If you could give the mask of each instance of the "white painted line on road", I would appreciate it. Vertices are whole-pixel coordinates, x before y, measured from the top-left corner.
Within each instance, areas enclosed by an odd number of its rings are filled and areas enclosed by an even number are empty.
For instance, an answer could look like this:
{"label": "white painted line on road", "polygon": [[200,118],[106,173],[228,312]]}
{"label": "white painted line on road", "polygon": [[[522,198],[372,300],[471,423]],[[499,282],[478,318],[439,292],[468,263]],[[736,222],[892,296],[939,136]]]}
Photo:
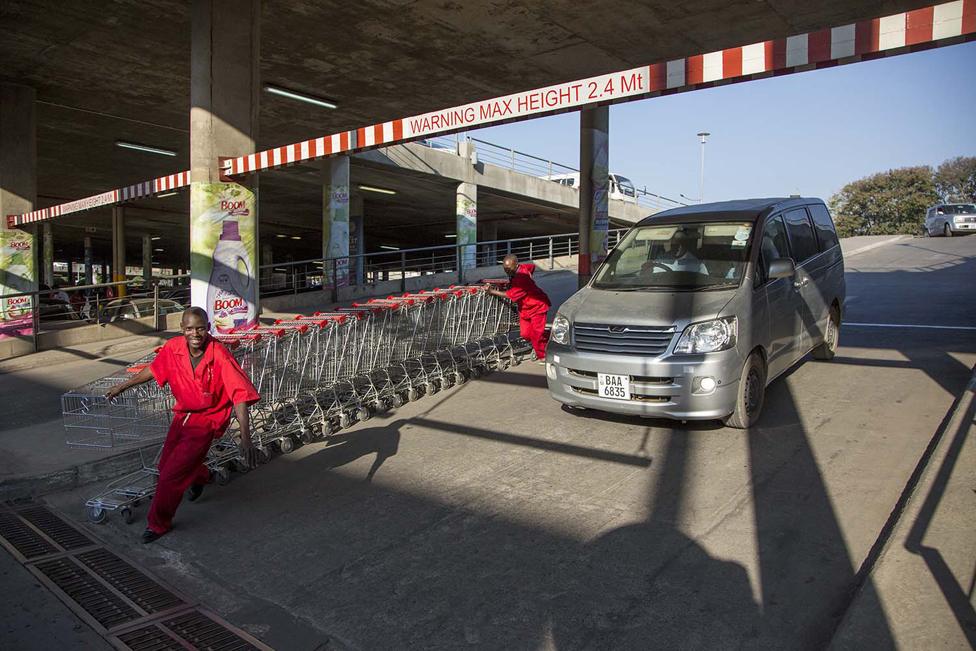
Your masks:
{"label": "white painted line on road", "polygon": [[910,236],[904,235],[899,235],[885,240],[861,247],[852,251],[843,254],[845,258],[848,258],[858,254],[908,238]]}
{"label": "white painted line on road", "polygon": [[892,328],[925,329],[955,330],[976,331],[976,327],[970,326],[952,326],[932,325],[910,324],[892,324],[870,323],[859,323],[845,322],[842,326],[865,327]]}

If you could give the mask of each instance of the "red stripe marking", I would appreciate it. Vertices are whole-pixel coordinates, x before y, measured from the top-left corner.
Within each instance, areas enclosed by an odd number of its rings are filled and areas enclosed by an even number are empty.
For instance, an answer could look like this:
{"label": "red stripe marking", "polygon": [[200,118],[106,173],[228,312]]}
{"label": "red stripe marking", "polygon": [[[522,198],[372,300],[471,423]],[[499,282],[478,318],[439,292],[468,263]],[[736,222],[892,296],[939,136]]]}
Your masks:
{"label": "red stripe marking", "polygon": [[879,51],[880,31],[880,19],[872,19],[856,23],[855,32],[855,55],[861,55]]}
{"label": "red stripe marking", "polygon": [[961,33],[966,34],[976,32],[976,0],[964,0],[963,5],[962,26]]}
{"label": "red stripe marking", "polygon": [[926,42],[931,41],[933,37],[934,7],[930,6],[924,8],[907,12],[906,17],[906,31],[905,38],[906,45],[913,45]]}
{"label": "red stripe marking", "polygon": [[831,33],[829,29],[808,33],[808,64],[813,64],[829,60],[831,52]]}
{"label": "red stripe marking", "polygon": [[397,119],[393,121],[393,135],[395,142],[403,139],[403,119]]}
{"label": "red stripe marking", "polygon": [[[365,143],[366,139],[366,128],[360,128],[356,130],[357,136],[357,147],[363,147]],[[348,148],[344,141],[343,146],[343,150]]]}
{"label": "red stripe marking", "polygon": [[786,66],[786,39],[778,39],[765,42],[765,68],[767,72],[777,70]]}
{"label": "red stripe marking", "polygon": [[667,75],[665,63],[651,64],[648,69],[649,91],[650,92],[666,89],[667,85],[666,77]]}
{"label": "red stripe marking", "polygon": [[350,147],[350,131],[343,131],[340,136],[340,151],[347,151]]}
{"label": "red stripe marking", "polygon": [[381,124],[374,125],[374,142],[378,144],[384,142],[384,130],[382,122]]}
{"label": "red stripe marking", "polygon": [[690,85],[702,83],[703,79],[703,55],[695,55],[688,57],[685,61],[685,84]]}
{"label": "red stripe marking", "polygon": [[296,143],[292,145],[293,149],[293,156],[296,161],[302,160],[301,151],[301,143]]}
{"label": "red stripe marking", "polygon": [[723,60],[723,79],[738,77],[742,75],[742,47],[737,47],[724,50],[722,54]]}

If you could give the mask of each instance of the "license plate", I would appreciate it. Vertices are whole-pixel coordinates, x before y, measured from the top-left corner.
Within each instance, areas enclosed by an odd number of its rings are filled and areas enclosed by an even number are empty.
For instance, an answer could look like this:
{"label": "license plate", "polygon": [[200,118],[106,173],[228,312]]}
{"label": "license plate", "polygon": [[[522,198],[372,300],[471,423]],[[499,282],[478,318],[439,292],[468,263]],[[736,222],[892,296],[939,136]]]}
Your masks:
{"label": "license plate", "polygon": [[630,400],[631,396],[630,389],[630,379],[628,375],[618,375],[598,373],[598,393],[600,397],[621,400]]}

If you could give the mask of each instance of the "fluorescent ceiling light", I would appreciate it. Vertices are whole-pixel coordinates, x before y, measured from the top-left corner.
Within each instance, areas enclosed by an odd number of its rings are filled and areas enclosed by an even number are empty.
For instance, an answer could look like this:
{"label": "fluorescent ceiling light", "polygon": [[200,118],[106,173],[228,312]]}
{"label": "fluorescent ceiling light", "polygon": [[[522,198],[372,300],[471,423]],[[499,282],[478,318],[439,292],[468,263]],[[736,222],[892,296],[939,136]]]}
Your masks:
{"label": "fluorescent ceiling light", "polygon": [[162,248],[154,248],[156,249],[152,249],[156,252],[162,252],[165,250]]}
{"label": "fluorescent ceiling light", "polygon": [[163,198],[171,196],[174,196],[178,194],[178,192],[174,191],[173,192],[169,192],[161,194],[156,195],[157,198]]}
{"label": "fluorescent ceiling light", "polygon": [[359,185],[358,187],[360,190],[378,193],[392,195],[396,194],[396,191],[392,190],[375,187],[371,186]]}
{"label": "fluorescent ceiling light", "polygon": [[118,147],[167,156],[175,156],[176,152],[169,150],[123,141],[117,141],[115,143]]}
{"label": "fluorescent ceiling light", "polygon": [[447,234],[443,237],[450,239],[453,239],[457,237],[456,234]]}
{"label": "fluorescent ceiling light", "polygon": [[295,240],[300,240],[303,238],[300,236],[291,236],[290,239]]}
{"label": "fluorescent ceiling light", "polygon": [[153,236],[155,237],[151,237],[152,242],[153,241],[156,241],[161,239],[161,236]]}
{"label": "fluorescent ceiling light", "polygon": [[400,247],[390,246],[384,245],[380,245],[379,248],[387,250],[395,251],[400,250]]}
{"label": "fluorescent ceiling light", "polygon": [[267,85],[263,88],[266,92],[291,99],[308,103],[330,109],[337,109],[337,104],[327,100],[291,91],[271,85]]}
{"label": "fluorescent ceiling light", "polygon": [[278,238],[285,238],[289,237],[285,234],[280,233],[275,235]]}

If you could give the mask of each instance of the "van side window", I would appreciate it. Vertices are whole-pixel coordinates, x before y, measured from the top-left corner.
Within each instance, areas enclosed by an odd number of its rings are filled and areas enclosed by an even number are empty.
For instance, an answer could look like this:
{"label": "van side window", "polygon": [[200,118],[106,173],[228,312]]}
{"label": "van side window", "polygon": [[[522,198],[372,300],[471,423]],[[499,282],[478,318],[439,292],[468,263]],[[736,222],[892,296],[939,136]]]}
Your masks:
{"label": "van side window", "polygon": [[782,217],[778,215],[766,221],[763,232],[760,256],[760,267],[763,279],[767,280],[765,276],[769,263],[776,259],[789,257],[790,255],[786,229]]}
{"label": "van side window", "polygon": [[821,204],[815,204],[808,207],[813,219],[820,244],[820,251],[825,251],[837,245],[838,241],[834,225],[829,212],[825,206]]}
{"label": "van side window", "polygon": [[801,208],[788,211],[785,215],[785,218],[795,262],[798,266],[811,257],[818,253],[818,247],[814,232],[805,209]]}

